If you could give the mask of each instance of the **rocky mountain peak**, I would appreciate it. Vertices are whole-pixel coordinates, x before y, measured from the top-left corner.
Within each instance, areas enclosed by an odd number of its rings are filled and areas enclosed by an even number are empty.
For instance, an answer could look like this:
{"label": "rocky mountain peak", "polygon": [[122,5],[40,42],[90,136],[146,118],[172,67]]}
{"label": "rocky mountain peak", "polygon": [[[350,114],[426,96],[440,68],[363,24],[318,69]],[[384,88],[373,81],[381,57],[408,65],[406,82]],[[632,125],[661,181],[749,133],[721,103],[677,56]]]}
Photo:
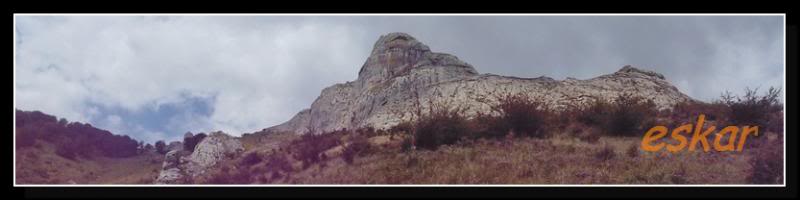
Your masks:
{"label": "rocky mountain peak", "polygon": [[666,109],[678,103],[691,99],[665,80],[661,74],[626,65],[616,72],[585,80],[572,79],[557,80],[544,76],[537,78],[522,78],[478,73],[471,65],[450,54],[433,52],[429,47],[406,33],[390,33],[380,37],[374,45],[374,49],[363,65],[356,81],[338,84],[325,88],[309,108],[302,111],[285,123],[265,129],[265,131],[303,133],[319,133],[342,129],[352,129],[366,127],[385,129],[406,121],[413,120],[415,108],[422,109],[429,106],[429,102],[448,102],[453,106],[462,107],[468,117],[481,113],[493,113],[489,105],[498,94],[524,93],[539,97],[555,110],[584,104],[593,100],[610,100],[621,94],[631,93],[654,101],[659,109]]}
{"label": "rocky mountain peak", "polygon": [[413,51],[426,52],[430,51],[429,47],[422,43],[417,40],[412,36],[408,34],[400,32],[394,32],[381,36],[375,43],[371,55],[382,54],[392,51],[402,50],[403,51]]}
{"label": "rocky mountain peak", "polygon": [[381,36],[374,45],[372,52],[359,72],[359,80],[363,81],[368,85],[383,82],[392,78],[409,74],[415,68],[427,66],[442,66],[457,67],[466,69],[466,74],[471,75],[476,75],[477,71],[470,65],[460,60],[456,57],[448,54],[432,52],[429,47],[407,33],[395,32]]}
{"label": "rocky mountain peak", "polygon": [[630,65],[625,65],[625,66],[616,72],[614,73],[617,74],[627,74],[636,73],[645,75],[653,77],[664,80],[665,79],[663,75],[659,73],[653,71],[645,70],[633,67]]}

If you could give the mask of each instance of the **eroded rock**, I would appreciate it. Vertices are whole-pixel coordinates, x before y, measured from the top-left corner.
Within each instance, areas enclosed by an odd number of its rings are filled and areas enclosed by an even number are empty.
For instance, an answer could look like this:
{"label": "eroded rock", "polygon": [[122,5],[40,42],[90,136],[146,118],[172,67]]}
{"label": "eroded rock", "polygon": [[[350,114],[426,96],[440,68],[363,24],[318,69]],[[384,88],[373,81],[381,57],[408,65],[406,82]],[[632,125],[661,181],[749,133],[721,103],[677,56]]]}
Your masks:
{"label": "eroded rock", "polygon": [[193,178],[203,174],[208,169],[223,159],[236,156],[242,152],[244,148],[240,141],[236,138],[219,131],[211,134],[203,139],[195,148],[193,152],[182,149],[177,149],[169,151],[165,156],[162,166],[162,170],[156,180],[156,184],[182,184],[187,183]]}
{"label": "eroded rock", "polygon": [[354,129],[364,127],[373,127],[379,129],[385,129],[405,121],[413,120],[415,110],[428,108],[430,102],[448,102],[453,106],[466,107],[465,114],[470,117],[478,113],[491,113],[491,104],[500,95],[511,93],[525,93],[531,96],[539,97],[555,110],[587,103],[594,100],[611,101],[621,94],[626,93],[652,100],[661,109],[670,108],[678,103],[692,99],[667,82],[663,75],[627,65],[614,73],[584,80],[569,78],[565,80],[557,80],[544,76],[536,78],[524,78],[486,74],[480,74],[469,64],[449,54],[432,52],[429,47],[405,33],[390,33],[379,38],[371,54],[359,72],[358,78],[354,81],[337,84],[324,89],[308,109],[302,111],[285,123],[265,129],[265,131],[287,131],[299,134],[311,132],[318,133],[342,129]]}

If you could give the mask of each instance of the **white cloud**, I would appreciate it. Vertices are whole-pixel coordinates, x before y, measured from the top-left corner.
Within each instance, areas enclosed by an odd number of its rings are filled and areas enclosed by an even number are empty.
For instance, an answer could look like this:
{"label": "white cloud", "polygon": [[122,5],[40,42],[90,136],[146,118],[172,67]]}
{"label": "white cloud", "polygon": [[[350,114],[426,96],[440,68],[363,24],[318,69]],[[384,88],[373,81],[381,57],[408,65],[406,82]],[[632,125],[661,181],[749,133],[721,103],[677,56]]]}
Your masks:
{"label": "white cloud", "polygon": [[[86,121],[92,114],[86,103],[91,102],[107,107],[117,107],[134,113],[156,109],[160,105],[183,101],[182,93],[203,97],[216,96],[211,114],[205,119],[196,115],[197,120],[175,119],[173,125],[183,122],[195,125],[198,129],[207,128],[237,134],[254,131],[283,122],[314,100],[308,98],[298,99],[297,96],[316,96],[323,87],[335,83],[355,79],[357,71],[369,47],[354,44],[352,38],[362,36],[357,30],[334,24],[295,23],[275,23],[267,25],[256,23],[228,23],[238,20],[229,18],[177,17],[158,18],[148,17],[18,17],[16,26],[18,35],[16,76],[17,104],[18,108],[39,110],[76,121]],[[157,137],[159,133],[151,133],[149,137]]]}

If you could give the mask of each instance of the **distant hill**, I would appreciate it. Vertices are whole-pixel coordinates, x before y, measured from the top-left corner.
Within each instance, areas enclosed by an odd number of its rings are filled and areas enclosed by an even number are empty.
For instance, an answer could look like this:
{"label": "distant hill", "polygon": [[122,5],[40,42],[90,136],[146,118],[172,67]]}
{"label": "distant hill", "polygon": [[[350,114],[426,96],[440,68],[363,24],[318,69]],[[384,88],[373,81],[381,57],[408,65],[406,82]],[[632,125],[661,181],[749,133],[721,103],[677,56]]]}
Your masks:
{"label": "distant hill", "polygon": [[22,148],[27,147],[33,144],[35,140],[40,140],[52,143],[56,146],[57,153],[62,156],[68,158],[74,158],[78,156],[90,157],[94,156],[117,157],[128,157],[136,155],[140,147],[141,143],[127,136],[119,135],[115,135],[108,131],[96,128],[89,124],[77,122],[69,122],[63,118],[59,120],[54,116],[48,115],[38,111],[26,111],[16,110],[16,134],[17,148]]}
{"label": "distant hill", "polygon": [[151,145],[145,145],[127,136],[115,135],[108,131],[93,127],[89,124],[77,122],[71,122],[37,111],[26,111],[16,110],[15,137],[16,141],[15,166],[16,184],[90,184],[94,183],[111,184],[150,184],[156,177],[164,156],[155,152]]}

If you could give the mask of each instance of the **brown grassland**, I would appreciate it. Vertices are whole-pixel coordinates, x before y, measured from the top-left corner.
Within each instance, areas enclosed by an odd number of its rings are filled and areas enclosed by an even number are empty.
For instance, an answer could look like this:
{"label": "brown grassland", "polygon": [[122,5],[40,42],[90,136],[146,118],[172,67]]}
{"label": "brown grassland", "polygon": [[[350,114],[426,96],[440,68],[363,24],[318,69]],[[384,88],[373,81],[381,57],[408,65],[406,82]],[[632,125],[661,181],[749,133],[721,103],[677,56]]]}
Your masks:
{"label": "brown grassland", "polygon": [[[742,97],[726,97],[713,103],[687,102],[669,111],[657,111],[648,100],[622,95],[613,103],[596,103],[560,112],[547,111],[535,98],[520,96],[507,96],[501,99],[494,115],[480,115],[472,119],[464,117],[455,109],[444,106],[431,109],[415,123],[406,123],[385,131],[367,128],[356,130],[341,130],[323,134],[298,136],[287,133],[260,133],[248,134],[243,137],[247,150],[244,156],[222,162],[215,170],[196,180],[197,184],[779,184],[783,182],[783,151],[782,106],[777,101],[778,90],[770,89],[766,95],[758,96],[755,90],[750,90]],[[760,135],[749,139],[744,152],[684,151],[675,153],[642,151],[640,147],[642,132],[656,124],[674,126],[692,122],[700,113],[709,115],[711,124],[751,124],[763,127]],[[256,145],[264,141],[271,141],[269,145]]]}
{"label": "brown grassland", "polygon": [[163,155],[152,152],[145,153],[131,157],[121,158],[98,157],[86,158],[67,159],[55,153],[55,147],[48,142],[39,140],[30,147],[17,149],[16,156],[16,183],[21,184],[138,184],[151,184],[160,171],[161,165],[163,161]]}
{"label": "brown grassland", "polygon": [[[744,96],[724,95],[714,103],[686,102],[670,110],[657,111],[651,101],[623,94],[611,102],[598,102],[558,111],[549,110],[538,99],[523,95],[501,96],[491,112],[469,118],[462,114],[462,110],[443,104],[435,104],[425,111],[418,108],[419,120],[400,124],[388,130],[361,129],[332,131],[327,133],[298,135],[284,132],[260,132],[245,134],[240,138],[245,148],[242,155],[225,159],[204,174],[193,179],[193,184],[779,184],[783,183],[783,106],[778,100],[779,90],[770,89],[765,95],[758,95],[756,90],[747,90]],[[104,153],[58,154],[61,146],[46,139],[21,140],[27,145],[16,147],[16,184],[152,184],[162,165],[163,155],[151,150],[124,157],[102,156],[115,154]],[[744,151],[721,152],[713,151],[648,152],[640,149],[643,133],[653,125],[664,125],[672,128],[695,121],[699,114],[705,114],[709,125],[756,125],[760,127],[760,135],[748,139]]]}

